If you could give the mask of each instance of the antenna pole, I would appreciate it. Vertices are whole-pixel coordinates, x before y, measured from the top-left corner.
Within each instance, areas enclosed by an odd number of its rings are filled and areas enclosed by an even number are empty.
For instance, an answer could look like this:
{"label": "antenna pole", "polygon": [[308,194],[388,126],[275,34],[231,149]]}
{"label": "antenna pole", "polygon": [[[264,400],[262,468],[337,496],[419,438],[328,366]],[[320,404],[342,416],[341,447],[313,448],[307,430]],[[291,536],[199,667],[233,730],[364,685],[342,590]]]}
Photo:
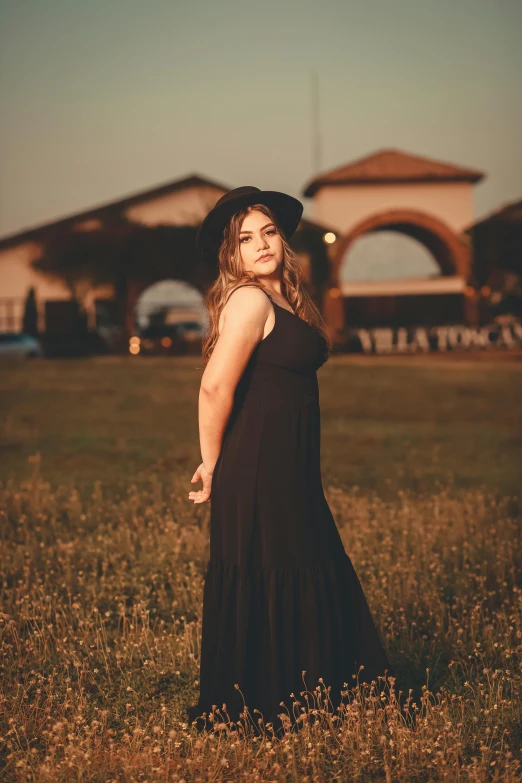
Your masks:
{"label": "antenna pole", "polygon": [[321,149],[320,126],[319,117],[320,119],[319,94],[319,83],[317,73],[314,69],[311,73],[310,87],[311,93],[311,115],[312,137],[312,164],[314,173],[318,173],[321,169]]}

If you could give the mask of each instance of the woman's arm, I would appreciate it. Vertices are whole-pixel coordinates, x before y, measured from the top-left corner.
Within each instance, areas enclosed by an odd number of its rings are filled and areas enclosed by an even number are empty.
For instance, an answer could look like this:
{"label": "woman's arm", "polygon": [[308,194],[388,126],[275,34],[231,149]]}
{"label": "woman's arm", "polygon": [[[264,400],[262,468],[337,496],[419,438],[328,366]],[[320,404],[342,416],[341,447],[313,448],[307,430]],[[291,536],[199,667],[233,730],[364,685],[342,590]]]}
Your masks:
{"label": "woman's arm", "polygon": [[192,481],[203,480],[203,490],[188,495],[197,502],[205,502],[210,496],[209,476],[211,477],[220,452],[225,429],[232,410],[235,390],[254,349],[263,336],[266,322],[273,308],[265,294],[254,287],[243,286],[231,295],[221,314],[222,326],[219,336],[202,377],[198,402],[199,430],[202,463],[193,476]]}

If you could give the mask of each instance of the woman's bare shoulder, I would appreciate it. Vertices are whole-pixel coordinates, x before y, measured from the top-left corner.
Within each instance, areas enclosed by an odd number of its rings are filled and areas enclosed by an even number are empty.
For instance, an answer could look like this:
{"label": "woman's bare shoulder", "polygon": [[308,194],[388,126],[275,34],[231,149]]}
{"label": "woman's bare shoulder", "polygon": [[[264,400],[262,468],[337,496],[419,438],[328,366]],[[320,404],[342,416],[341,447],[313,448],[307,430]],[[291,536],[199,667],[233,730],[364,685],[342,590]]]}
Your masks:
{"label": "woman's bare shoulder", "polygon": [[227,294],[226,305],[233,297],[237,302],[239,297],[243,301],[255,301],[256,298],[261,299],[267,299],[267,294],[263,291],[261,286],[253,283],[251,283],[238,285]]}
{"label": "woman's bare shoulder", "polygon": [[251,322],[252,318],[266,319],[267,313],[267,305],[270,306],[270,301],[266,294],[262,291],[260,286],[250,284],[239,286],[230,293],[222,309],[219,320],[220,324],[220,331],[223,324],[225,316],[229,318],[239,325],[242,323]]}

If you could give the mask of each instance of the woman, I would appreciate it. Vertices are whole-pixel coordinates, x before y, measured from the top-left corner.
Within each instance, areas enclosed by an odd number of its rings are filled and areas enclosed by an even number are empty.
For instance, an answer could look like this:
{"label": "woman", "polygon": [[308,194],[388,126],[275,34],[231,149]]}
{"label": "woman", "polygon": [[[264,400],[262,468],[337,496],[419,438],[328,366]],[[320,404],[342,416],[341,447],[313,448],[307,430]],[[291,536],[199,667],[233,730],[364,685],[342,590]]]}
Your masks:
{"label": "woman", "polygon": [[343,545],[323,491],[320,464],[320,413],[316,370],[327,360],[332,345],[320,314],[302,285],[298,263],[287,242],[302,219],[303,204],[287,194],[246,186],[227,192],[209,213],[198,232],[197,245],[204,258],[218,260],[219,275],[206,297],[211,325],[202,350],[206,363],[199,396],[199,420],[202,460],[191,481],[202,481],[202,489],[188,493],[194,503],[210,502],[210,554],[204,586],[199,702],[187,709],[190,722],[207,729],[213,704],[237,723],[246,704],[254,721],[272,722],[276,732],[283,728],[279,713],[294,715],[292,704],[304,690],[313,691],[322,677],[334,707],[340,703],[343,686],[353,687],[360,664],[364,666],[359,681],[375,679],[391,670],[360,584]]}

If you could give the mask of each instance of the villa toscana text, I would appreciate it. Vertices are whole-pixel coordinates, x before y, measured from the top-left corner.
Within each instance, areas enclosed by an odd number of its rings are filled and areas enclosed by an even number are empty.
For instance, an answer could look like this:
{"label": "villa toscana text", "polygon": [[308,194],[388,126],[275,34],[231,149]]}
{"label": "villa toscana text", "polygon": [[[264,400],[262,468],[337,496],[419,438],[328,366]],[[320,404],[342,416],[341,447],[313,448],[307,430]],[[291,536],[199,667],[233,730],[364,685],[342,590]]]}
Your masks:
{"label": "villa toscana text", "polygon": [[364,353],[404,353],[461,350],[489,350],[522,348],[522,323],[513,322],[506,324],[495,323],[477,327],[462,325],[450,325],[430,327],[396,328],[352,329],[351,334],[360,344],[360,349]]}

